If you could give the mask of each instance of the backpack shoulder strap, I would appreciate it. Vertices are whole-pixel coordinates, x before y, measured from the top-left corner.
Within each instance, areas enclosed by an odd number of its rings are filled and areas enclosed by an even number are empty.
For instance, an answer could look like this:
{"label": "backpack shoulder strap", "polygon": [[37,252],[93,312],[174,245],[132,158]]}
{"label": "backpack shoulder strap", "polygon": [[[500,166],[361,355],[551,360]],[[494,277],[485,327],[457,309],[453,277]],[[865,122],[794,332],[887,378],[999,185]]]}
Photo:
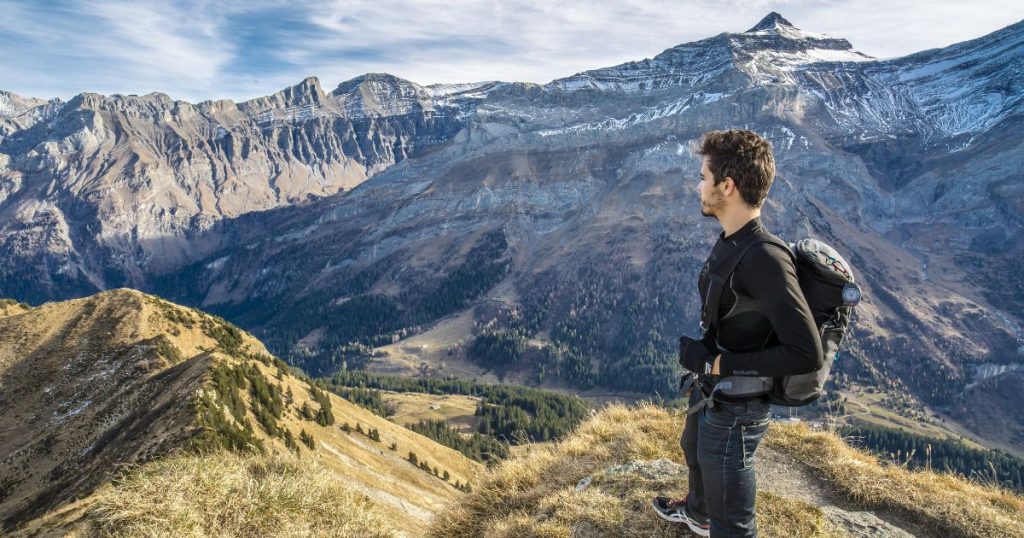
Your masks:
{"label": "backpack shoulder strap", "polygon": [[731,255],[724,258],[714,267],[710,268],[708,274],[709,281],[705,303],[702,309],[701,317],[702,337],[709,331],[717,332],[719,320],[719,311],[721,296],[728,280],[749,250],[758,244],[765,243],[775,246],[785,251],[795,264],[796,260],[793,250],[787,243],[773,234],[766,231],[760,231],[736,247]]}
{"label": "backpack shoulder strap", "polygon": [[704,305],[702,309],[701,323],[703,331],[712,331],[716,334],[718,329],[720,300],[728,279],[733,273],[745,254],[754,246],[763,242],[770,242],[770,239],[759,235],[755,235],[737,247],[732,254],[726,257],[713,267],[709,268],[708,275],[709,282]]}
{"label": "backpack shoulder strap", "polygon": [[792,261],[796,262],[796,254],[794,251],[794,247],[788,244],[778,237],[771,234],[766,234],[761,241],[762,242],[775,246],[785,251]]}

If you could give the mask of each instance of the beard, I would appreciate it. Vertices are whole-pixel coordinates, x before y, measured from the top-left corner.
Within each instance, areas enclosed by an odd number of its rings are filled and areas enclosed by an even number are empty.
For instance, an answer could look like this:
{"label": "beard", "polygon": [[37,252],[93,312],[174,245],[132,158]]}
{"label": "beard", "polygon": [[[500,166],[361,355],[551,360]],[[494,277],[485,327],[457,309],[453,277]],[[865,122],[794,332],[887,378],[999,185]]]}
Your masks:
{"label": "beard", "polygon": [[725,205],[725,199],[720,195],[712,194],[707,200],[701,199],[701,215],[708,217],[715,217],[720,209],[721,210]]}

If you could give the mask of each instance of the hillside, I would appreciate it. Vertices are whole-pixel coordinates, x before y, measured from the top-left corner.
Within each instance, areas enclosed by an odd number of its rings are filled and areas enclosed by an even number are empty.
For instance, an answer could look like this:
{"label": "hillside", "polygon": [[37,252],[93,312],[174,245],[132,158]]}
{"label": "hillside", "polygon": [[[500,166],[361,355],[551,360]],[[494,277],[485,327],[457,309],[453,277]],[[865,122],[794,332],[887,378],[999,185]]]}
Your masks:
{"label": "hillside", "polygon": [[[436,538],[541,536],[546,537],[667,537],[687,534],[656,517],[648,502],[656,494],[683,494],[687,476],[678,440],[683,419],[682,412],[648,404],[633,406],[611,405],[598,412],[565,439],[555,443],[535,445],[488,471],[474,488],[474,494],[438,515],[428,534]],[[1024,499],[1004,490],[929,471],[908,471],[852,448],[832,433],[811,431],[806,425],[774,422],[758,453],[758,523],[762,537],[852,536],[865,537],[953,536],[1024,537]]]}
{"label": "hillside", "polygon": [[[0,404],[6,411],[0,418],[0,521],[10,530],[46,513],[30,528],[61,529],[93,524],[89,508],[110,493],[110,480],[127,465],[144,464],[140,473],[162,473],[160,466],[198,452],[208,456],[187,467],[217,469],[226,465],[221,447],[269,459],[269,468],[303,475],[304,461],[341,479],[348,496],[372,508],[397,533],[408,533],[424,525],[435,511],[461,494],[454,484],[472,483],[481,466],[462,455],[313,386],[270,355],[259,341],[216,317],[132,290],[118,289],[83,298],[31,308],[5,303],[0,323]],[[412,452],[429,467],[427,472],[406,460]],[[335,484],[324,491],[338,491]]]}

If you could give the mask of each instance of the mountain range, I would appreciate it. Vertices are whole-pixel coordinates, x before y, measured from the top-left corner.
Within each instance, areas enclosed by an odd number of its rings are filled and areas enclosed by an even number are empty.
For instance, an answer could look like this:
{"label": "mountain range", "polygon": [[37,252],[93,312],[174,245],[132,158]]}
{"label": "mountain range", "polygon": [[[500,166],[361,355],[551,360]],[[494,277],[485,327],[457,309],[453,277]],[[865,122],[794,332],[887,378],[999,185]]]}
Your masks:
{"label": "mountain range", "polygon": [[836,369],[840,387],[868,384],[963,425],[998,447],[1024,448],[1024,281],[1011,270],[1024,264],[1024,121],[1024,21],[967,42],[891,59],[876,59],[855,50],[848,41],[799,29],[775,12],[750,29],[675,46],[650,59],[584,72],[543,85],[502,82],[423,86],[382,73],[356,77],[326,94],[315,77],[263,99],[190,104],[159,94],[136,96],[81,94],[65,103],[0,94],[0,295],[38,303],[127,285],[216,312],[259,336],[271,350],[315,376],[343,367],[507,378],[544,386],[653,394],[672,393],[677,336],[697,332],[697,272],[720,230],[697,211],[698,162],[690,151],[707,129],[752,128],[773,143],[778,173],[762,215],[769,229],[792,241],[809,235],[830,242],[850,261],[866,295]]}

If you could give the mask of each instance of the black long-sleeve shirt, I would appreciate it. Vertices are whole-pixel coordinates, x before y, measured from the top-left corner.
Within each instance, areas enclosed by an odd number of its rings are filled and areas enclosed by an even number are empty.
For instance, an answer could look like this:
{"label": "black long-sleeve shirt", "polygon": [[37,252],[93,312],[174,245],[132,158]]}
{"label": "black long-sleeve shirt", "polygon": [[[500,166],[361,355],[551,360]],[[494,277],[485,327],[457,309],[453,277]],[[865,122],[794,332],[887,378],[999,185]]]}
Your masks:
{"label": "black long-sleeve shirt", "polygon": [[[790,255],[774,244],[760,243],[746,252],[723,291],[719,308],[718,346],[721,351],[719,367],[721,376],[731,375],[777,377],[810,373],[823,365],[821,342],[812,314],[801,291],[795,265]],[[750,235],[764,229],[758,216],[726,238],[722,231],[699,278],[701,304],[705,301],[708,287],[707,268],[739,246]]]}

